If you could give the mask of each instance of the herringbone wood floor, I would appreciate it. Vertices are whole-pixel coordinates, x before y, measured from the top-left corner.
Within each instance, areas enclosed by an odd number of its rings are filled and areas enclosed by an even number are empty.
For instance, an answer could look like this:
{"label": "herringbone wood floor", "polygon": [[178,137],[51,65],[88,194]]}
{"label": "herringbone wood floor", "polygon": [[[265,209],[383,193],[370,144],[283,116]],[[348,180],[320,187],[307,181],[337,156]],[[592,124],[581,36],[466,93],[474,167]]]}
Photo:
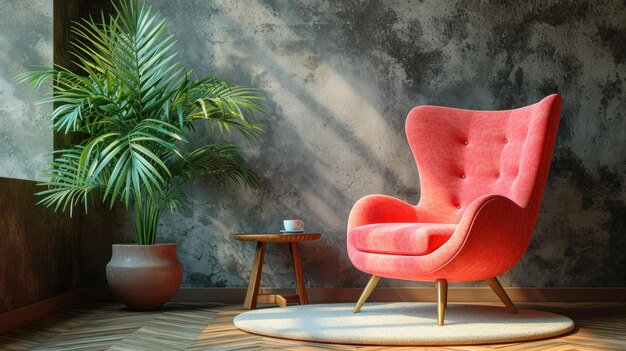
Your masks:
{"label": "herringbone wood floor", "polygon": [[323,349],[342,350],[380,350],[384,349],[403,350],[551,350],[559,351],[576,350],[626,350],[626,303],[561,303],[519,304],[519,307],[555,312],[568,316],[576,322],[576,330],[570,334],[557,338],[520,343],[475,346],[435,347],[426,348],[358,346],[312,343],[271,338],[241,332],[232,323],[233,317],[242,312],[241,306],[237,306],[208,303],[169,303],[164,310],[153,312],[129,312],[118,304],[103,304],[89,303],[67,310],[35,323],[4,334],[0,335],[0,350],[99,350],[130,351],[157,350],[161,351],[176,350],[319,350]]}

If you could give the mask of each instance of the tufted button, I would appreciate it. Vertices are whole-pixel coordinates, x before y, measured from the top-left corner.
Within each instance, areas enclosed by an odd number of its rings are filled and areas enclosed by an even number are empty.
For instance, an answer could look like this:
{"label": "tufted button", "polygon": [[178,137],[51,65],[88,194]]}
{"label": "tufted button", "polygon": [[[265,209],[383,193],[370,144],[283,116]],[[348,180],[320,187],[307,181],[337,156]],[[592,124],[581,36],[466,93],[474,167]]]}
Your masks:
{"label": "tufted button", "polygon": [[497,178],[501,178],[501,174],[499,172],[497,175]]}
{"label": "tufted button", "polygon": [[469,144],[468,140],[465,140],[464,143],[466,145],[468,145]]}
{"label": "tufted button", "polygon": [[460,203],[459,205],[456,206],[458,210],[459,209],[461,208],[461,207]]}
{"label": "tufted button", "polygon": [[461,176],[462,179],[465,179],[466,177],[465,173],[464,175],[463,173]]}
{"label": "tufted button", "polygon": [[505,138],[504,141],[504,143],[508,143],[508,139]]}

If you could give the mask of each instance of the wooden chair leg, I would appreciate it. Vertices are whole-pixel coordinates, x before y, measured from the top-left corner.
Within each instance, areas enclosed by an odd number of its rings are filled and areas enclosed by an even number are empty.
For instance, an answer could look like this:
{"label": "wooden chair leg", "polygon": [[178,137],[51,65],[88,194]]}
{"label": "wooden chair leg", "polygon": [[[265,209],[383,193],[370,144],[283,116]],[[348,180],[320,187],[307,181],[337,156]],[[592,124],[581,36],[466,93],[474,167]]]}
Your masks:
{"label": "wooden chair leg", "polygon": [[512,314],[519,314],[517,309],[503,288],[497,279],[495,277],[485,280],[503,303]]}
{"label": "wooden chair leg", "polygon": [[447,291],[448,285],[446,279],[438,279],[436,284],[437,286],[437,295],[438,299],[437,303],[438,321],[439,326],[444,326],[445,309],[447,306]]}
{"label": "wooden chair leg", "polygon": [[372,275],[372,276],[366,286],[360,297],[353,310],[353,313],[358,313],[363,305],[369,297],[373,291],[375,289],[381,278],[378,276]]}

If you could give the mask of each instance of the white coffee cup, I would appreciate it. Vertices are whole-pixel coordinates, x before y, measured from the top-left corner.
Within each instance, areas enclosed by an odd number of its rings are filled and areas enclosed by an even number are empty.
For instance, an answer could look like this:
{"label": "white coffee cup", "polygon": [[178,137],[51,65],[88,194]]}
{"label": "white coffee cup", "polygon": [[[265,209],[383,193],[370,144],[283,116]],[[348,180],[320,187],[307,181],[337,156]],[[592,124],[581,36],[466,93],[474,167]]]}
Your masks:
{"label": "white coffee cup", "polygon": [[301,220],[283,220],[283,224],[286,231],[298,231],[303,230],[303,221]]}

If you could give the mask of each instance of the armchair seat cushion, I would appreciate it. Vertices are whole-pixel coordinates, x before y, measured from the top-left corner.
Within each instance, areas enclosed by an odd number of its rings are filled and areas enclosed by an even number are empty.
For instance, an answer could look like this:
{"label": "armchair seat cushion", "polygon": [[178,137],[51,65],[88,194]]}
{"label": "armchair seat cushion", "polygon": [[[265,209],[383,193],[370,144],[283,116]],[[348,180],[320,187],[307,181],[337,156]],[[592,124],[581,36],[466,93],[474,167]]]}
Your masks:
{"label": "armchair seat cushion", "polygon": [[458,226],[454,224],[428,223],[379,223],[356,227],[348,232],[348,240],[355,249],[364,252],[382,254],[402,255],[419,256],[426,255],[434,251],[444,244],[451,236]]}

